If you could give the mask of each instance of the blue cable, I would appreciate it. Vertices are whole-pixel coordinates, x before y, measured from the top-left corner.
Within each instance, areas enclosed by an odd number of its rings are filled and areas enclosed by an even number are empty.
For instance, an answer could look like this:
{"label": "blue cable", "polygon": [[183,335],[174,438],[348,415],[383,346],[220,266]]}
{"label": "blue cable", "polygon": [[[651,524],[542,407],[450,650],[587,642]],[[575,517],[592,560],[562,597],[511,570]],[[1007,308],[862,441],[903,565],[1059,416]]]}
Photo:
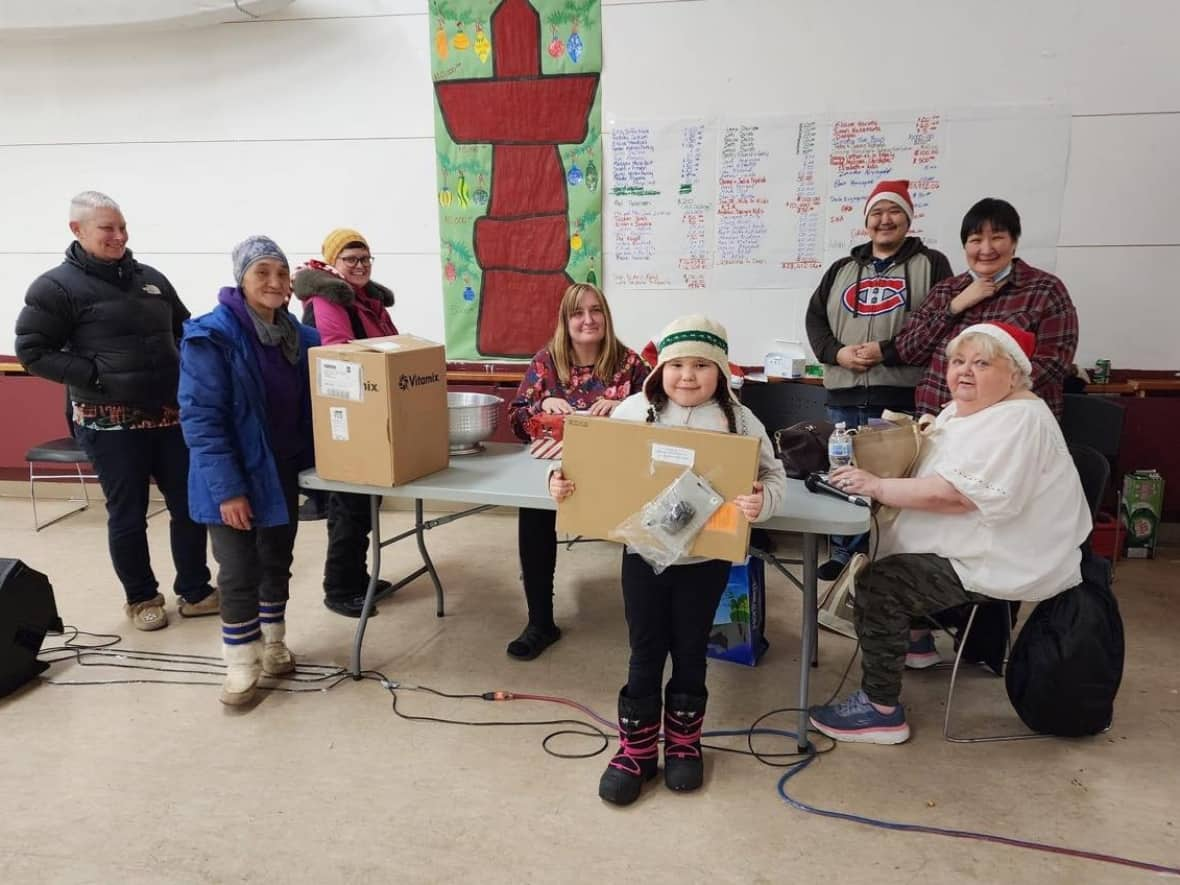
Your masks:
{"label": "blue cable", "polygon": [[[846,821],[889,831],[921,833],[954,838],[975,840],[1120,865],[1180,877],[1180,867],[1152,863],[1119,856],[1076,849],[980,832],[890,821],[813,806],[792,797],[786,790],[786,783],[799,774],[815,761],[817,757],[813,754],[789,767],[777,781],[777,792],[786,803],[797,810],[822,817]],[[796,737],[794,733],[784,731],[780,734]]]}

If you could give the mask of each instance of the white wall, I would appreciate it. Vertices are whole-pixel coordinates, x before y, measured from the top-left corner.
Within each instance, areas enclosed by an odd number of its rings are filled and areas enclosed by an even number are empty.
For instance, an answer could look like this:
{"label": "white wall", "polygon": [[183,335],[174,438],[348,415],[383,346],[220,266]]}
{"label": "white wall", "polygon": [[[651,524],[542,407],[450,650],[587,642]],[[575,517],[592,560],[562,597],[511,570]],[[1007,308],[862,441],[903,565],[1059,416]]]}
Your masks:
{"label": "white wall", "polygon": [[[91,188],[111,193],[125,207],[137,256],[168,274],[194,313],[211,308],[218,287],[230,280],[229,249],[244,235],[265,231],[297,261],[316,255],[324,232],[342,224],[364,230],[379,257],[375,276],[399,293],[395,316],[400,328],[442,340],[443,333],[426,0],[297,0],[269,20],[160,32],[108,32],[46,40],[0,40],[0,307],[0,329],[11,330],[29,281],[56,261],[69,240],[65,216],[70,195]],[[1180,321],[1173,284],[1180,248],[1175,216],[1180,202],[1180,76],[1172,42],[1180,29],[1180,5],[1167,0],[1128,0],[1117,6],[1058,0],[997,0],[985,5],[923,0],[883,5],[865,0],[828,4],[790,0],[604,0],[604,121],[701,115],[939,106],[972,107],[1061,103],[1074,114],[1057,265],[1077,304],[1081,323],[1080,363],[1107,356],[1119,367],[1176,368]],[[759,360],[766,329],[788,336],[800,329],[806,291],[692,294],[609,293],[623,338],[639,346],[675,313],[704,308],[728,320],[741,361]],[[1013,143],[1008,162],[1020,164],[1021,144]],[[5,331],[0,351],[12,350]]]}

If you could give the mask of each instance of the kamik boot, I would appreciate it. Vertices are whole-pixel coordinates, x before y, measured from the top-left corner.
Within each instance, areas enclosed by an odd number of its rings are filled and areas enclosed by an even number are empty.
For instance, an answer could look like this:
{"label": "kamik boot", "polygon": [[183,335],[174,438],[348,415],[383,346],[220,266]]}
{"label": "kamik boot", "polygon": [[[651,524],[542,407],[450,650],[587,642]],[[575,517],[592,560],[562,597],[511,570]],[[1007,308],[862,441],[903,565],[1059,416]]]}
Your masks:
{"label": "kamik boot", "polygon": [[257,619],[238,624],[222,623],[224,661],[226,665],[226,676],[219,699],[224,705],[237,706],[248,704],[254,697],[256,688],[261,672],[261,633]]}
{"label": "kamik boot", "polygon": [[642,699],[633,699],[627,696],[625,687],[619,693],[618,707],[619,748],[608,764],[600,780],[599,795],[603,800],[619,805],[629,805],[638,798],[643,784],[658,775],[658,743],[660,723],[660,698],[658,694]]}
{"label": "kamik boot", "polygon": [[703,781],[703,764],[700,738],[708,693],[698,696],[667,691],[665,699],[664,724],[664,770],[666,787],[675,791],[691,791],[699,788]]}
{"label": "kamik boot", "polygon": [[260,602],[260,624],[263,641],[261,660],[262,671],[267,675],[274,677],[286,675],[295,671],[295,659],[285,643],[285,612],[286,602]]}

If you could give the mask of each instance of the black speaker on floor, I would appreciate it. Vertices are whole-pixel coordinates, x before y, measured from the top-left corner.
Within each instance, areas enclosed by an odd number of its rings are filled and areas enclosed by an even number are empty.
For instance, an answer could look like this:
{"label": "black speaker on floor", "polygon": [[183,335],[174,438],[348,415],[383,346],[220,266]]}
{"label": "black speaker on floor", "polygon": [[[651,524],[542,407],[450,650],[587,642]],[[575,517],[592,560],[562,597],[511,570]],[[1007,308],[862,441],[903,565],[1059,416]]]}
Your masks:
{"label": "black speaker on floor", "polygon": [[0,697],[7,695],[48,668],[48,664],[37,659],[46,632],[62,632],[63,626],[57,612],[51,584],[45,575],[28,567],[20,560],[0,558]]}

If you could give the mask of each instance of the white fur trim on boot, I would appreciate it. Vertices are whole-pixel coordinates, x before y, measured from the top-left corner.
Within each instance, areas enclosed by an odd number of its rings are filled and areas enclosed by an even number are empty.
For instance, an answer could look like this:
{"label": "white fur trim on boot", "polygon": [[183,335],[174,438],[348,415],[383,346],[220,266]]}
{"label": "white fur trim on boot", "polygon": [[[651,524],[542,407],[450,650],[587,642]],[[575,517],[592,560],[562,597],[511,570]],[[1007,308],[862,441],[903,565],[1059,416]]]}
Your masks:
{"label": "white fur trim on boot", "polygon": [[219,698],[223,704],[234,706],[248,704],[253,698],[261,671],[260,661],[261,641],[255,640],[247,643],[233,645],[223,644],[223,652],[226,665],[226,678]]}
{"label": "white fur trim on boot", "polygon": [[262,671],[269,676],[280,676],[292,673],[295,669],[295,659],[285,643],[285,622],[269,624],[262,622],[261,627],[264,643],[262,655]]}

